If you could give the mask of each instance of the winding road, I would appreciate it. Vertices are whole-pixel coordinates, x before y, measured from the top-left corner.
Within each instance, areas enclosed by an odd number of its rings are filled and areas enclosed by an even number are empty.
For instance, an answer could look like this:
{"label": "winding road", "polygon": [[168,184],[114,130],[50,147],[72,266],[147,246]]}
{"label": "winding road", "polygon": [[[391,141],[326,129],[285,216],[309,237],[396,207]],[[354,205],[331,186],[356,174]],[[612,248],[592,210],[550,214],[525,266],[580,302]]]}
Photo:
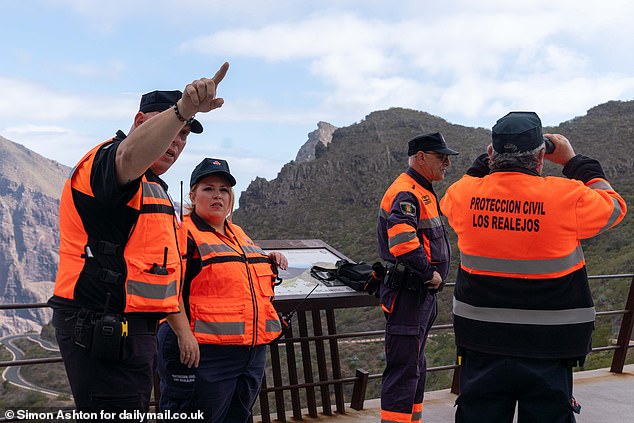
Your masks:
{"label": "winding road", "polygon": [[[21,377],[21,366],[11,366],[5,368],[2,374],[2,379],[8,381],[12,384],[18,387],[51,396],[56,397],[60,395],[68,395],[67,393],[55,391],[37,386],[29,382]],[[38,335],[13,335],[0,339],[0,343],[6,347],[13,357],[12,361],[21,360],[26,359],[24,351],[13,344],[13,341],[20,339],[27,339],[37,343],[44,349],[51,351],[59,351],[56,345],[46,340],[41,339]]]}

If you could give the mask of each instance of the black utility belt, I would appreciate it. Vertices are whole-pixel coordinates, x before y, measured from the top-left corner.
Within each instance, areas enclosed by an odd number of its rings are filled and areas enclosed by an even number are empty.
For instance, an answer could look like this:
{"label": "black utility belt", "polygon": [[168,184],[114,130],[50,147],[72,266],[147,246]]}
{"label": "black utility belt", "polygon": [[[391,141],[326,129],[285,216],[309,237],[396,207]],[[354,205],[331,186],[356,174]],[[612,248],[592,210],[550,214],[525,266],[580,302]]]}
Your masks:
{"label": "black utility belt", "polygon": [[394,264],[390,262],[387,266],[387,273],[384,279],[385,285],[392,289],[405,289],[413,291],[419,291],[424,284],[421,281],[420,276],[401,263]]}
{"label": "black utility belt", "polygon": [[[129,318],[123,315],[107,313],[98,313],[85,310],[81,310],[74,313],[55,313],[53,323],[57,327],[68,325],[68,322],[73,322],[73,341],[77,346],[89,350],[93,359],[106,360],[121,360],[126,340],[129,336],[140,335],[154,335],[156,332],[157,320],[139,317]],[[60,322],[60,317],[65,322]]]}

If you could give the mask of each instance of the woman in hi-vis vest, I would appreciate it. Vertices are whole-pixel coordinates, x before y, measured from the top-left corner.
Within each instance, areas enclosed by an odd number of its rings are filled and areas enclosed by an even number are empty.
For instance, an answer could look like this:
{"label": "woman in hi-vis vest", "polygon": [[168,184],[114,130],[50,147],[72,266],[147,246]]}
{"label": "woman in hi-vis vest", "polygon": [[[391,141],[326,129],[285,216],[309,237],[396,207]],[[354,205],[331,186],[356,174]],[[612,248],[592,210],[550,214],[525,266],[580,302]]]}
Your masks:
{"label": "woman in hi-vis vest", "polygon": [[180,303],[180,313],[171,315],[159,328],[158,337],[159,362],[158,369],[161,381],[160,407],[162,411],[195,413],[202,410],[205,421],[217,423],[242,423],[247,421],[261,385],[266,359],[266,345],[277,338],[281,332],[281,323],[272,302],[277,268],[286,269],[288,260],[279,251],[267,254],[250,239],[240,227],[230,222],[234,201],[233,187],[236,183],[225,160],[206,158],[193,170],[190,183],[191,212],[185,216],[182,227],[187,236],[186,268]]}

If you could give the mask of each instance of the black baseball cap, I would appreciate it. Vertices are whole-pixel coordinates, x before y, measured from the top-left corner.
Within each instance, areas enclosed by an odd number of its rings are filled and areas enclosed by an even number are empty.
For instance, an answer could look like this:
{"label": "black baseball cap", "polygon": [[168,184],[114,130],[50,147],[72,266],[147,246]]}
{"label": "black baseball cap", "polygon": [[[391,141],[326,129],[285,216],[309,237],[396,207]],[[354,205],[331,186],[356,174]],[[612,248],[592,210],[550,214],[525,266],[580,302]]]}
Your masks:
{"label": "black baseball cap", "polygon": [[[182,92],[178,90],[166,91],[157,90],[142,95],[140,103],[139,111],[144,113],[149,112],[161,112],[173,106],[182,96]],[[194,133],[199,134],[203,132],[203,125],[193,117],[186,122],[190,127],[191,132]]]}
{"label": "black baseball cap", "polygon": [[438,132],[434,133],[424,134],[417,136],[408,141],[408,156],[412,156],[419,151],[426,151],[424,152],[432,151],[449,155],[458,155],[459,153],[449,148],[446,143],[442,135]]}
{"label": "black baseball cap", "polygon": [[235,178],[230,173],[229,166],[226,160],[210,158],[205,158],[196,166],[191,175],[190,182],[190,188],[197,183],[203,178],[210,175],[215,174],[225,177],[230,184],[230,186],[235,186],[236,182]]}
{"label": "black baseball cap", "polygon": [[538,115],[534,112],[519,111],[515,111],[509,113],[498,120],[492,129],[492,146],[495,151],[499,153],[510,153],[523,152],[533,150],[539,147],[544,143],[544,139],[542,131],[542,124]]}

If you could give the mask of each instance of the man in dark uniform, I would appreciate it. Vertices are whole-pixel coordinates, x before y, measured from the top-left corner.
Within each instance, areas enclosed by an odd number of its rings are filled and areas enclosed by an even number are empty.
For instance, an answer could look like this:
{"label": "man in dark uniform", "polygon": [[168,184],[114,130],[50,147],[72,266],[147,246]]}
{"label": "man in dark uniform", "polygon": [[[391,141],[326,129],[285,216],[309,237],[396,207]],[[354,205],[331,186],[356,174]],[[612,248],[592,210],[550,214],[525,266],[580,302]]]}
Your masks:
{"label": "man in dark uniform", "polygon": [[380,206],[378,222],[378,250],[381,257],[390,263],[388,277],[380,288],[381,305],[387,318],[385,339],[386,365],[382,380],[381,397],[381,422],[421,422],[426,374],[425,345],[428,333],[437,315],[436,293],[447,277],[450,255],[450,246],[442,219],[437,197],[431,183],[442,180],[450,163],[449,156],[459,154],[447,146],[440,132],[416,136],[408,142],[409,168],[396,179],[384,195]]}
{"label": "man in dark uniform", "polygon": [[156,357],[156,322],[168,313],[178,312],[178,292],[182,277],[181,256],[183,241],[179,235],[179,223],[165,183],[158,177],[168,170],[181,154],[189,132],[201,133],[203,128],[193,115],[210,111],[222,106],[224,100],[216,97],[216,90],[229,68],[226,62],[212,78],[203,78],[186,85],[183,95],[180,91],[156,91],[143,95],[128,136],[119,130],[115,137],[97,146],[87,153],[74,168],[64,187],[60,204],[60,260],[54,293],[48,303],[54,308],[53,323],[77,410],[96,413],[97,420],[103,418],[99,411],[148,410]]}
{"label": "man in dark uniform", "polygon": [[[498,120],[492,129],[492,143],[460,180],[448,188],[440,204],[451,226],[457,233],[461,262],[458,270],[453,302],[454,328],[461,363],[460,388],[455,419],[457,423],[499,422],[512,423],[517,405],[518,421],[526,423],[569,423],[575,420],[572,412],[580,409],[572,394],[572,367],[583,362],[590,349],[595,313],[580,240],[592,237],[618,224],[626,213],[626,202],[610,185],[598,161],[575,153],[569,141],[560,134],[548,134],[544,140],[540,118],[533,112],[512,112]],[[561,166],[565,177],[540,177],[545,159]]]}

